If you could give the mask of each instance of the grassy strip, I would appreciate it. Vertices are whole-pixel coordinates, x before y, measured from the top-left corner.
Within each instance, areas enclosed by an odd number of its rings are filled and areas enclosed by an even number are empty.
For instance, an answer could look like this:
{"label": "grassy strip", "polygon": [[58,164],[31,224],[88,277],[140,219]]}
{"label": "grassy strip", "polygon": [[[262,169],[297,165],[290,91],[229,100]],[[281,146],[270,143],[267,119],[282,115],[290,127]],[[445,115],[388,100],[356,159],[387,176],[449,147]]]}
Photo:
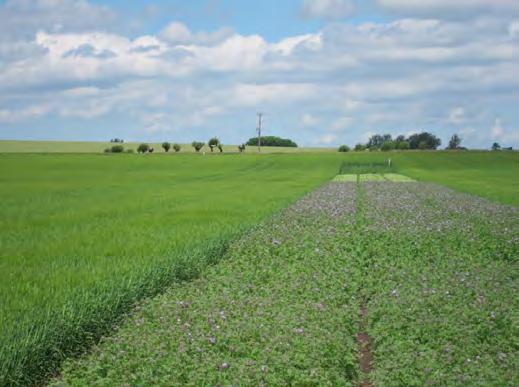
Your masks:
{"label": "grassy strip", "polygon": [[355,174],[346,174],[344,175],[338,175],[334,177],[333,182],[357,182],[357,175]]}
{"label": "grassy strip", "polygon": [[389,173],[391,174],[384,174],[383,177],[387,180],[393,182],[413,182],[417,181],[413,179],[403,175],[399,174]]}
{"label": "grassy strip", "polygon": [[144,305],[116,336],[107,339],[88,357],[67,364],[61,379],[54,381],[56,385],[223,385],[326,385],[353,386],[358,379],[355,338],[359,307],[356,298],[357,284],[350,273],[354,270],[350,257],[356,247],[343,243],[346,235],[353,235],[355,227],[355,184],[328,184],[310,195],[233,245],[224,261],[211,269],[199,280],[181,287],[177,287]]}

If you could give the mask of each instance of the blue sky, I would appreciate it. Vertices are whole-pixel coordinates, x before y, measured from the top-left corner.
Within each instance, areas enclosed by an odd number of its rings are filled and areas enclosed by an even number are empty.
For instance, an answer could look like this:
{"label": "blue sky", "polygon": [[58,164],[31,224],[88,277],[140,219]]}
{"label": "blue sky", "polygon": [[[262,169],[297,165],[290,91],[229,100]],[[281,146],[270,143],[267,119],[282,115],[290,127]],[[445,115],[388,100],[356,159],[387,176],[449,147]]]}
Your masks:
{"label": "blue sky", "polygon": [[256,111],[265,111],[265,133],[290,137],[302,145],[331,146],[361,142],[374,133],[409,134],[424,129],[435,133],[446,143],[453,133],[458,133],[469,147],[488,148],[495,140],[505,146],[519,147],[519,113],[516,108],[519,97],[519,3],[514,0],[365,0],[266,0],[260,1],[226,0],[159,1],[43,0],[4,0],[0,2],[0,139],[104,140],[119,136],[129,141],[178,141],[206,140],[216,134],[225,143],[239,144],[254,135]]}

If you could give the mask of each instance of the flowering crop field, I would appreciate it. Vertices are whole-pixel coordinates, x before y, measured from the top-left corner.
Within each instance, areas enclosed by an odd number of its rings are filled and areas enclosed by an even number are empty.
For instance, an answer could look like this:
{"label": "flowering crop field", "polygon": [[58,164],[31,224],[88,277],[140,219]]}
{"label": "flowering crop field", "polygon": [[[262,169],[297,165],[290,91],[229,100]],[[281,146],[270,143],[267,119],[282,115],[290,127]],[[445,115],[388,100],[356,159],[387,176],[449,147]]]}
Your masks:
{"label": "flowering crop field", "polygon": [[383,386],[464,385],[518,385],[517,320],[518,300],[519,212],[516,208],[495,203],[429,183],[404,184],[385,181],[328,183],[256,227],[232,244],[220,263],[210,268],[199,278],[187,284],[174,286],[164,294],[137,305],[132,316],[110,337],[105,338],[88,356],[67,362],[61,375],[51,383],[57,385],[328,385],[351,386],[361,383]]}

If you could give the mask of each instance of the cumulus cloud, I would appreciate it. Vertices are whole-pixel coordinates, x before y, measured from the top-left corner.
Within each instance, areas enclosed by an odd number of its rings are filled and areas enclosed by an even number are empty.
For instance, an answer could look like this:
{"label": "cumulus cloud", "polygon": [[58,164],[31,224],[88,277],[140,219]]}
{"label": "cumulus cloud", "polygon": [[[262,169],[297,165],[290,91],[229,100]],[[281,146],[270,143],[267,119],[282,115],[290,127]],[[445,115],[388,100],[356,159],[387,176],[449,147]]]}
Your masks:
{"label": "cumulus cloud", "polygon": [[[446,139],[461,127],[484,133],[483,137],[472,136],[467,141],[488,141],[497,136],[513,138],[496,120],[493,131],[488,130],[498,110],[504,122],[511,122],[519,88],[519,51],[517,47],[517,22],[502,19],[482,20],[445,20],[434,18],[405,18],[385,22],[331,23],[312,33],[284,37],[278,41],[269,41],[260,35],[246,35],[224,28],[213,31],[193,31],[176,20],[155,34],[130,37],[116,31],[94,30],[87,18],[83,25],[64,24],[63,28],[48,27],[13,41],[0,41],[0,121],[12,124],[34,122],[45,117],[85,120],[121,116],[130,117],[132,123],[151,136],[170,131],[192,137],[198,133],[216,134],[211,126],[221,126],[227,142],[242,143],[244,134],[253,135],[256,110],[265,110],[276,125],[276,133],[298,129],[287,134],[302,144],[353,143],[362,140],[367,132],[389,132],[396,134],[430,129]],[[39,1],[34,8],[27,1],[20,14],[46,14],[44,4],[103,15],[109,11],[79,0]],[[314,14],[325,15],[323,5],[334,8],[345,2],[315,2]],[[6,5],[0,7],[0,26],[6,14]],[[243,131],[244,122],[249,122],[251,133]],[[477,120],[471,113],[481,112]]]}
{"label": "cumulus cloud", "polygon": [[333,19],[341,19],[352,15],[355,10],[355,6],[353,0],[304,0],[302,7],[301,12],[304,17],[312,18]]}

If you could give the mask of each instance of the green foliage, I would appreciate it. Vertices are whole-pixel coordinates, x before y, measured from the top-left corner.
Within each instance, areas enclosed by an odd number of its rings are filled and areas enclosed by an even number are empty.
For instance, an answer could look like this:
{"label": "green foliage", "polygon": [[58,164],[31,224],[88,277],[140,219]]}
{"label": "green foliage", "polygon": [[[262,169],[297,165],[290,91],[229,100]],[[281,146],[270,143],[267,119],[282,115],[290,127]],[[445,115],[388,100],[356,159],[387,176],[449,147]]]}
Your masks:
{"label": "green foliage", "polygon": [[113,153],[123,153],[124,151],[124,146],[120,145],[115,145],[111,147],[110,152]]}
{"label": "green foliage", "polygon": [[246,150],[246,145],[244,144],[240,145],[238,147],[239,152],[242,153]]}
{"label": "green foliage", "polygon": [[410,143],[407,141],[399,141],[398,143],[397,141],[397,146],[396,146],[398,150],[409,150],[410,148]]}
{"label": "green foliage", "polygon": [[175,143],[174,145],[173,143],[173,148],[175,152],[180,152],[181,148],[181,145],[177,143]]}
{"label": "green foliage", "polygon": [[456,134],[454,134],[451,138],[448,145],[447,149],[454,150],[459,149],[461,145],[462,139]]}
{"label": "green foliage", "polygon": [[346,153],[350,151],[350,147],[346,145],[341,145],[338,149],[339,152]]}
{"label": "green foliage", "polygon": [[354,150],[357,151],[365,151],[367,148],[368,147],[364,144],[359,144],[361,143],[357,144],[356,143]]}
{"label": "green foliage", "polygon": [[437,137],[430,133],[426,132],[422,132],[422,133],[410,135],[407,141],[410,143],[410,149],[422,149],[420,150],[429,149],[437,149],[441,144],[441,140]]}
{"label": "green foliage", "polygon": [[131,154],[135,153],[136,152],[132,149],[128,149],[127,148],[126,153]]}
{"label": "green foliage", "polygon": [[169,142],[166,142],[162,143],[162,148],[163,148],[165,152],[169,152],[170,148],[171,150],[171,144]]}
{"label": "green foliage", "polygon": [[394,150],[396,145],[395,142],[391,141],[385,141],[382,146],[381,149],[383,151],[387,151]]}
{"label": "green foliage", "polygon": [[149,144],[143,143],[139,145],[137,149],[137,152],[143,154],[149,152],[150,148]]}
{"label": "green foliage", "polygon": [[205,145],[205,143],[201,142],[193,141],[191,145],[195,150],[197,152],[199,152]]}
{"label": "green foliage", "polygon": [[497,151],[501,149],[501,146],[496,142],[494,142],[491,148],[493,151]]}
{"label": "green foliage", "polygon": [[[273,136],[261,136],[261,146],[282,147],[292,147],[296,148],[298,144],[289,139],[283,139],[279,137]],[[251,146],[258,146],[258,136],[253,138],[249,139],[246,145]]]}
{"label": "green foliage", "polygon": [[220,144],[220,140],[216,137],[214,137],[209,140],[208,145],[210,148],[212,153],[214,150],[214,148],[218,147],[222,144]]}

